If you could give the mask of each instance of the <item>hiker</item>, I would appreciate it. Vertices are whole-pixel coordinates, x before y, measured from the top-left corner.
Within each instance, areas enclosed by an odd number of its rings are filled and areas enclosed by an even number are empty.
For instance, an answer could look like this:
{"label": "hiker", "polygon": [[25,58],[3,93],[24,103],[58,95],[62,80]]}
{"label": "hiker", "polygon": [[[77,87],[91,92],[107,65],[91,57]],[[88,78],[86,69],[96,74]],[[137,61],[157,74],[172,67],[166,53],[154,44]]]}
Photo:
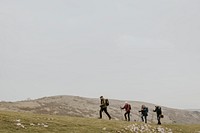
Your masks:
{"label": "hiker", "polygon": [[147,123],[148,109],[149,108],[144,105],[142,105],[141,108],[142,109],[138,112],[141,112],[141,116],[142,122],[143,122]]}
{"label": "hiker", "polygon": [[104,99],[102,95],[100,98],[100,113],[99,111],[100,115],[99,119],[102,119],[102,112],[104,111],[107,115],[109,118],[110,121],[111,117],[107,111],[107,107],[109,104],[108,99]]}
{"label": "hiker", "polygon": [[160,119],[163,118],[162,111],[160,106],[155,106],[155,109],[153,111],[157,113],[158,126],[159,125],[161,125],[161,123]]}
{"label": "hiker", "polygon": [[[126,122],[127,120],[130,121],[130,115],[131,105],[127,102],[126,101],[124,107],[120,107],[121,109],[125,109],[126,113],[125,111],[124,115]],[[128,120],[127,118],[128,116]]]}

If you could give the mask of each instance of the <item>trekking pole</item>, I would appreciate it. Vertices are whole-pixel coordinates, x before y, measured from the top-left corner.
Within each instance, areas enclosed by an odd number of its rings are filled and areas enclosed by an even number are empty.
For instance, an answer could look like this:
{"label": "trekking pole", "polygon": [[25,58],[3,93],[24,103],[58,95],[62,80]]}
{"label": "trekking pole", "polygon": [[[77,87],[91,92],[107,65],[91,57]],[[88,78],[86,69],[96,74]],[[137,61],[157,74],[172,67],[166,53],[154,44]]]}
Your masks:
{"label": "trekking pole", "polygon": [[154,113],[152,113],[152,117],[151,121],[153,124],[154,120]]}
{"label": "trekking pole", "polygon": [[141,113],[139,111],[138,118],[138,123],[141,119]]}
{"label": "trekking pole", "polygon": [[133,112],[132,115],[133,116],[134,115],[136,117],[133,117],[134,119],[133,118],[134,122],[138,122],[139,120],[137,116],[138,116],[138,114]]}
{"label": "trekking pole", "polygon": [[120,108],[122,116],[122,120],[123,120],[123,116],[122,109]]}

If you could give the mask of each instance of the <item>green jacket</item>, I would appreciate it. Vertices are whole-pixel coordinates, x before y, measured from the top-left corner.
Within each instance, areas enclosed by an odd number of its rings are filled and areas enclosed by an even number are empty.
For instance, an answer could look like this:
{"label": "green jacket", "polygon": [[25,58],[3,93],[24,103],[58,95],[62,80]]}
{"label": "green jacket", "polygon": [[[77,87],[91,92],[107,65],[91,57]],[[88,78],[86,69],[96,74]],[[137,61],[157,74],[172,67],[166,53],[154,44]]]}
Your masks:
{"label": "green jacket", "polygon": [[107,106],[106,107],[106,102],[104,98],[102,98],[100,102],[100,107],[102,108],[106,108]]}

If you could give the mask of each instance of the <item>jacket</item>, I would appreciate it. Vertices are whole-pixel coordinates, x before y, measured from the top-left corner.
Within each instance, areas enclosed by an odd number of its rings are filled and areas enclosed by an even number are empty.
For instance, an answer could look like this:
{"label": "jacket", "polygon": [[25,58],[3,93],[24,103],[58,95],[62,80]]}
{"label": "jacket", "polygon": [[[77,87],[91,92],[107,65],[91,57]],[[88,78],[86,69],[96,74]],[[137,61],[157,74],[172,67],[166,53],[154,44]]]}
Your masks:
{"label": "jacket", "polygon": [[125,112],[130,112],[131,108],[131,105],[127,103],[124,105],[125,106],[120,109],[125,109],[127,111]]}
{"label": "jacket", "polygon": [[158,114],[156,115],[161,115],[162,113],[161,107],[160,106],[156,106],[155,109],[156,110],[152,110]]}
{"label": "jacket", "polygon": [[106,108],[107,106],[106,107],[106,102],[104,98],[101,98],[100,105],[101,108]]}
{"label": "jacket", "polygon": [[145,107],[144,108],[143,107],[141,111],[138,112],[141,112],[143,116],[148,116],[148,109],[149,108]]}

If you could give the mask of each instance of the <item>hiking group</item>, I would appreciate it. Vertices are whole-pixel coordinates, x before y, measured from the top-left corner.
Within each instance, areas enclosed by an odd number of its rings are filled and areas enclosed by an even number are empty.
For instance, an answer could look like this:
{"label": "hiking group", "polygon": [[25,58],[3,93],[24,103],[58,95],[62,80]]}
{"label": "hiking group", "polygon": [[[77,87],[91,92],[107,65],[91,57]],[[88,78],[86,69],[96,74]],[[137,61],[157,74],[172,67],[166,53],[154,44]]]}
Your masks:
{"label": "hiking group", "polygon": [[[100,108],[99,115],[100,115],[99,119],[102,119],[102,113],[105,112],[109,119],[110,121],[111,119],[111,117],[107,110],[107,106],[109,106],[109,100],[104,98],[103,96],[100,96]],[[122,113],[123,108],[125,111],[125,113],[123,115],[125,119],[125,121],[130,121],[130,117],[131,105],[127,102],[126,101],[123,107],[120,107]],[[142,105],[141,108],[142,109],[138,111],[141,113],[141,118],[142,122],[143,122],[147,123],[147,119],[148,113],[149,112],[148,107],[147,107],[144,105]],[[162,111],[160,106],[155,106],[155,110],[154,108],[153,112],[156,112],[157,116],[158,125],[161,125],[161,121],[160,121],[164,116],[162,115]]]}

